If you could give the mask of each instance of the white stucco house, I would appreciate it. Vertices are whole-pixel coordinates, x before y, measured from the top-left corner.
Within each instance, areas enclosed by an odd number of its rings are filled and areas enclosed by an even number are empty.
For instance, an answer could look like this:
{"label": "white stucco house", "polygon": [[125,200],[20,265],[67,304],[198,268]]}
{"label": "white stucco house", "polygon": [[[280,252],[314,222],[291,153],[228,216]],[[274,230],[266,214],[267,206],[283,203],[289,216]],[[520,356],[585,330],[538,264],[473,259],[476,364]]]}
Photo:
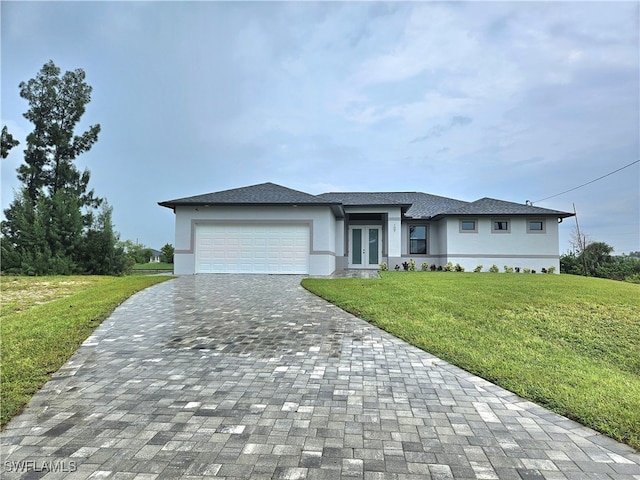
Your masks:
{"label": "white stucco house", "polygon": [[171,208],[175,214],[175,244],[174,273],[179,274],[216,273],[254,273],[330,275],[339,269],[378,269],[381,262],[387,262],[390,270],[412,258],[419,267],[424,262],[441,266],[449,262],[458,263],[468,271],[483,264],[485,272],[492,264],[539,270],[554,266],[559,273],[559,221],[574,214],[488,198],[469,202],[417,192],[373,192],[309,194],[271,183],[250,186],[161,202],[161,206]]}

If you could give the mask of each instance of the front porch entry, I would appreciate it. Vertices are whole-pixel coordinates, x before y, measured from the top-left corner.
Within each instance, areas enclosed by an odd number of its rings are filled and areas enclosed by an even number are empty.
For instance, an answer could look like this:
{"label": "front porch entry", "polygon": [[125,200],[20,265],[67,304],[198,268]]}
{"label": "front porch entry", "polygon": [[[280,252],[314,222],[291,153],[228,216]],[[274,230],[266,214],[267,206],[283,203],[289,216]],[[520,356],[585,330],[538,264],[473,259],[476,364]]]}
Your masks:
{"label": "front porch entry", "polygon": [[349,226],[349,268],[366,269],[378,269],[381,261],[382,253],[381,226],[357,225]]}

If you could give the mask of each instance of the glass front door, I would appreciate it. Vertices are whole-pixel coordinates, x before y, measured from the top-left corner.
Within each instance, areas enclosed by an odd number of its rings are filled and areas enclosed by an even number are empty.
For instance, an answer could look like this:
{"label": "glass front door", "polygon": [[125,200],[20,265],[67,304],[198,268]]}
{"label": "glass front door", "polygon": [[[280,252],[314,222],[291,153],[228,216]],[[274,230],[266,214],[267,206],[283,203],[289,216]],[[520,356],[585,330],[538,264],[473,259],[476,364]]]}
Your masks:
{"label": "glass front door", "polygon": [[381,260],[381,227],[377,226],[351,226],[349,229],[349,244],[350,248],[349,263],[349,268],[377,269]]}

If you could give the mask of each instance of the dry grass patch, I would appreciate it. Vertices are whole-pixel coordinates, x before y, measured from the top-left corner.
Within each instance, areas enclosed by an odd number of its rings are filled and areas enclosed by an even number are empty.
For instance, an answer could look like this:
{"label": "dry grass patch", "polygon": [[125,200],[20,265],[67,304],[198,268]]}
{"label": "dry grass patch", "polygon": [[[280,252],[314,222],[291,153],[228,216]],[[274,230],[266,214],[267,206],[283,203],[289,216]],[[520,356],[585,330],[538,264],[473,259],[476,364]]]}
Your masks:
{"label": "dry grass patch", "polygon": [[110,280],[110,277],[98,276],[53,276],[35,277],[13,276],[1,276],[0,281],[1,296],[0,301],[0,308],[3,316],[25,310],[34,306],[71,295],[77,292]]}

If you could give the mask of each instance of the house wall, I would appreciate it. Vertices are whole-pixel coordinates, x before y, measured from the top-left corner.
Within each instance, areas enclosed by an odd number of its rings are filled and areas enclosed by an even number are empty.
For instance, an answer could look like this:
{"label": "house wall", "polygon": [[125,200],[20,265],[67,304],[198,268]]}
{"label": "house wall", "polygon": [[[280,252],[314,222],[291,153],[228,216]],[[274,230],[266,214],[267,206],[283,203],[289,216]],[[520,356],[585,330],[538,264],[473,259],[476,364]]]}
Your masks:
{"label": "house wall", "polygon": [[[453,217],[431,222],[416,220],[405,220],[402,226],[402,257],[398,263],[388,265],[392,269],[413,257],[418,270],[424,261],[429,265],[443,266],[448,262],[455,264],[459,263],[467,271],[472,271],[479,265],[483,265],[483,271],[487,271],[495,263],[502,272],[505,265],[513,267],[529,268],[540,272],[542,268],[554,266],[559,274],[559,248],[557,219],[553,217],[544,218],[546,228],[544,233],[527,233],[527,225],[530,217]],[[409,255],[409,226],[427,224],[427,255]],[[468,218],[477,221],[477,233],[461,233],[460,228],[460,218]],[[504,219],[510,223],[509,233],[492,233],[492,224],[494,219]]]}
{"label": "house wall", "polygon": [[175,274],[195,274],[196,262],[194,247],[195,239],[195,229],[197,224],[229,221],[250,223],[255,222],[263,223],[276,222],[293,222],[308,223],[310,227],[310,241],[309,264],[310,274],[317,275],[329,275],[335,271],[336,239],[336,222],[333,214],[329,207],[286,206],[282,207],[260,206],[250,206],[208,207],[201,206],[197,207],[175,207],[175,243],[174,270]]}
{"label": "house wall", "polygon": [[[402,226],[402,236],[401,240],[402,254],[398,262],[390,266],[391,269],[397,264],[401,266],[403,262],[408,262],[411,258],[415,261],[417,269],[420,269],[423,262],[429,265],[444,265],[447,251],[447,235],[446,222],[442,220],[437,221],[405,220]],[[427,225],[427,255],[411,255],[409,252],[409,227],[415,225]]]}
{"label": "house wall", "polygon": [[[559,247],[557,218],[551,217],[544,218],[546,230],[542,233],[528,233],[527,228],[529,217],[515,217],[497,216],[495,217],[453,217],[442,220],[446,225],[446,233],[447,249],[445,262],[460,263],[467,271],[471,271],[478,265],[483,265],[483,271],[487,271],[494,263],[502,270],[505,265],[516,267],[533,269],[539,272],[543,268],[554,266],[559,274]],[[477,233],[463,233],[460,229],[460,220],[464,218],[472,219],[477,221]],[[494,219],[504,219],[510,223],[510,230],[504,233],[492,232],[492,224]]]}
{"label": "house wall", "polygon": [[343,270],[348,268],[348,259],[346,255],[346,251],[347,233],[344,219],[338,219],[335,223],[335,270]]}

